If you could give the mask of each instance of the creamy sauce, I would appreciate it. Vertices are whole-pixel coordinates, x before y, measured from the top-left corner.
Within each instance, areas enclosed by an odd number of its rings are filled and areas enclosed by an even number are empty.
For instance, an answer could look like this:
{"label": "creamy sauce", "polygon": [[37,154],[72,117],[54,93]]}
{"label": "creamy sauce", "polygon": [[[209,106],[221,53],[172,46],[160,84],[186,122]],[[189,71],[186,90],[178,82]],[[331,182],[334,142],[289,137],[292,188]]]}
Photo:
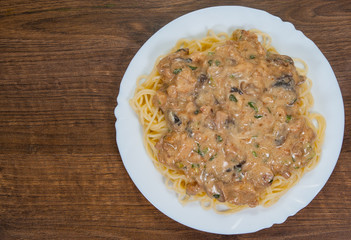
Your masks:
{"label": "creamy sauce", "polygon": [[293,61],[290,57],[268,52],[259,43],[255,34],[242,30],[238,30],[233,33],[232,38],[211,52],[196,52],[189,54],[188,49],[181,49],[162,58],[157,67],[163,83],[153,100],[154,104],[160,108],[165,115],[169,130],[156,145],[158,152],[158,160],[169,168],[183,172],[187,179],[186,191],[190,196],[205,191],[209,197],[239,205],[247,204],[252,207],[258,205],[259,196],[272,182],[277,174],[289,179],[292,172],[306,165],[314,155],[312,144],[316,135],[298,112],[298,87],[306,79],[297,73]]}

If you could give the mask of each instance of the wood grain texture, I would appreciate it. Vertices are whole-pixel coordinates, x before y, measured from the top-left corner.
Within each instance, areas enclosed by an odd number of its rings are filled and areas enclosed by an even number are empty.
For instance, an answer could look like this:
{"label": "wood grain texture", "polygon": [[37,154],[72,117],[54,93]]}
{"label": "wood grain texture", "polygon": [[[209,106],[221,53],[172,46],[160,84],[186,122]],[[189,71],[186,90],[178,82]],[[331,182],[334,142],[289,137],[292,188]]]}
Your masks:
{"label": "wood grain texture", "polygon": [[[0,239],[351,239],[351,136],[350,132],[351,102],[351,2],[347,0],[339,1],[210,1],[162,0],[144,1],[100,1],[86,0],[48,1],[0,0]],[[308,206],[282,224],[252,234],[229,236],[216,235],[193,230],[176,222],[162,214],[145,199],[132,182],[123,166],[115,141],[114,117],[113,113],[121,79],[131,59],[144,42],[159,29],[172,20],[191,11],[215,5],[240,5],[261,9],[292,23],[317,45],[328,59],[337,77],[344,99],[346,120],[344,144],[335,170],[324,188]]]}

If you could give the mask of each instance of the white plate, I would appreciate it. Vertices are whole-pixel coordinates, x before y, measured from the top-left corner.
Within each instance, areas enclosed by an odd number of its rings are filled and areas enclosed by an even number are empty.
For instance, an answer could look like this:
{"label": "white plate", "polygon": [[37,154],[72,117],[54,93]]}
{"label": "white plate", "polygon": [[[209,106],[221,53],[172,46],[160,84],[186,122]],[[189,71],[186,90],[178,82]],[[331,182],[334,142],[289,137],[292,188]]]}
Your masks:
{"label": "white plate", "polygon": [[[244,7],[232,6],[224,6],[203,9],[189,13],[169,23],[152,36],[139,50],[128,67],[120,85],[119,95],[117,99],[118,105],[115,110],[117,142],[124,165],[134,183],[145,197],[159,210],[176,221],[192,228],[212,233],[227,234],[237,234],[254,232],[282,222],[309,204],[326,183],[334,168],[340,152],[343,138],[344,126],[344,108],[341,93],[333,71],[328,62],[316,45],[301,32],[296,30],[293,25],[263,11]],[[149,74],[158,56],[167,53],[180,38],[203,38],[209,29],[219,32],[224,31],[229,33],[237,28],[250,29],[256,28],[272,36],[272,44],[280,53],[305,60],[309,67],[308,77],[312,78],[313,84],[312,93],[315,99],[313,110],[322,114],[326,119],[327,125],[321,159],[316,168],[303,176],[302,180],[285,194],[278,202],[269,208],[259,207],[246,209],[240,212],[230,215],[220,215],[211,210],[207,211],[202,209],[197,202],[182,206],[178,201],[175,193],[167,189],[163,182],[161,174],[154,167],[144,148],[142,138],[142,129],[136,115],[131,108],[128,101],[133,95],[138,75]]]}

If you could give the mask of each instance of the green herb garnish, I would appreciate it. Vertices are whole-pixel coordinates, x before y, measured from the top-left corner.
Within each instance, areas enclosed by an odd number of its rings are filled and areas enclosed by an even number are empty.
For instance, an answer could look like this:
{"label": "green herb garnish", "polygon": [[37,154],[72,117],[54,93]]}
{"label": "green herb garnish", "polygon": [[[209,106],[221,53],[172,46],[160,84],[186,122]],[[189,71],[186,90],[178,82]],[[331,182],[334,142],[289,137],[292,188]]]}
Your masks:
{"label": "green herb garnish", "polygon": [[212,66],[213,60],[209,60],[208,62],[209,66]]}
{"label": "green herb garnish", "polygon": [[213,197],[217,199],[220,197],[220,194],[213,194]]}
{"label": "green herb garnish", "polygon": [[237,98],[233,95],[235,94],[230,94],[229,96],[229,100],[234,102],[238,102]]}
{"label": "green herb garnish", "polygon": [[201,152],[201,147],[199,143],[197,143],[197,146],[198,148],[196,152],[201,156],[203,156],[204,155],[202,151]]}
{"label": "green herb garnish", "polygon": [[189,68],[193,70],[196,70],[197,68],[197,67],[189,65],[188,66]]}
{"label": "green herb garnish", "polygon": [[251,108],[255,110],[255,112],[258,112],[258,109],[255,103],[253,102],[248,102],[248,104]]}
{"label": "green herb garnish", "polygon": [[255,55],[250,55],[250,59],[255,59]]}
{"label": "green herb garnish", "polygon": [[182,68],[176,68],[178,69],[174,69],[173,73],[176,74],[180,73],[182,70]]}
{"label": "green herb garnish", "polygon": [[209,161],[215,160],[214,159],[217,155],[217,153],[214,154],[214,155],[210,157]]}
{"label": "green herb garnish", "polygon": [[256,157],[257,157],[257,153],[254,151],[252,151],[253,156]]}
{"label": "green herb garnish", "polygon": [[291,120],[292,119],[292,115],[286,115],[286,123],[289,123]]}
{"label": "green herb garnish", "polygon": [[210,80],[208,81],[209,83],[209,85],[214,86],[215,86],[215,82],[213,78],[211,77],[213,76],[210,76]]}
{"label": "green herb garnish", "polygon": [[192,168],[199,168],[200,165],[197,163],[193,164],[192,163]]}
{"label": "green herb garnish", "polygon": [[254,117],[258,119],[264,117],[261,115],[254,115]]}
{"label": "green herb garnish", "polygon": [[233,79],[237,77],[235,74],[231,74],[230,77],[231,78]]}
{"label": "green herb garnish", "polygon": [[197,147],[198,147],[196,151],[194,150],[196,152],[201,156],[204,157],[202,156],[206,155],[209,150],[209,149],[210,148],[206,147],[201,150],[201,147],[199,143],[197,143]]}
{"label": "green herb garnish", "polygon": [[178,168],[184,168],[184,164],[182,162],[178,162],[177,164]]}
{"label": "green herb garnish", "polygon": [[217,142],[222,142],[223,140],[223,138],[219,135],[216,136]]}
{"label": "green herb garnish", "polygon": [[216,66],[218,66],[222,63],[218,60],[215,61]]}

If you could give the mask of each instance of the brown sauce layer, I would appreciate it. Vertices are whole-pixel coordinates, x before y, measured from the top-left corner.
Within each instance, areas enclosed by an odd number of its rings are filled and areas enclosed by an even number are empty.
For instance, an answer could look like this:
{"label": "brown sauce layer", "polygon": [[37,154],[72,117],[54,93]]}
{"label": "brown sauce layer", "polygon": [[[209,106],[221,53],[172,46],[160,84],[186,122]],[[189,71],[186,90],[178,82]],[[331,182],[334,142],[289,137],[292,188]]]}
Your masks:
{"label": "brown sauce layer", "polygon": [[181,49],[162,58],[157,67],[163,83],[153,100],[154,104],[160,108],[165,115],[169,130],[156,145],[158,152],[158,160],[169,168],[183,172],[187,179],[186,191],[190,196],[205,191],[209,197],[239,205],[247,204],[252,207],[258,205],[259,196],[272,182],[277,174],[289,179],[292,172],[306,165],[314,155],[312,144],[315,138],[315,133],[307,124],[303,116],[298,113],[298,87],[306,79],[299,75],[290,57],[268,52],[259,43],[255,34],[242,30],[238,30],[233,33],[232,38],[211,52],[195,52],[190,54],[188,49]]}

